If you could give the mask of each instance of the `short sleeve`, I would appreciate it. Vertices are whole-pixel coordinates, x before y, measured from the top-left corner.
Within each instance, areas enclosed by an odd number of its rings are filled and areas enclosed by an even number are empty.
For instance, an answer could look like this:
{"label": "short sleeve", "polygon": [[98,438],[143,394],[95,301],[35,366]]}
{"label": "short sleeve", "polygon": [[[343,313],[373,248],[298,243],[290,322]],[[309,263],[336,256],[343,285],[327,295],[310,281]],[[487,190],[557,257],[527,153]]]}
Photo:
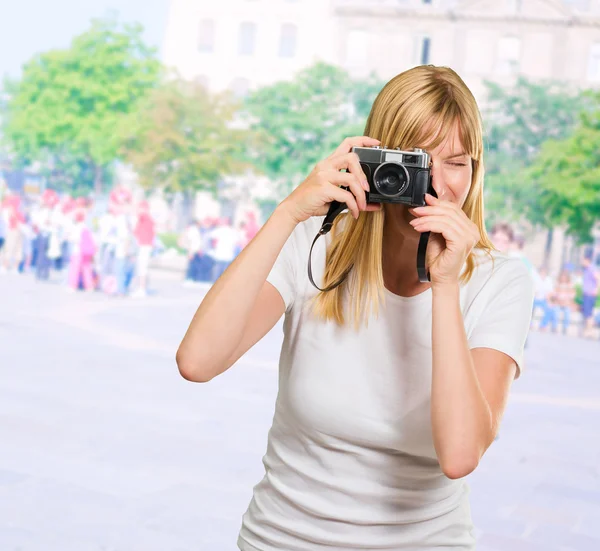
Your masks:
{"label": "short sleeve", "polygon": [[483,308],[478,320],[473,329],[468,342],[470,349],[483,347],[497,350],[510,356],[517,364],[517,378],[520,374],[523,361],[524,348],[531,320],[534,294],[534,287],[532,278],[524,263],[518,259],[510,259],[495,268],[486,286],[486,293],[487,303]]}
{"label": "short sleeve", "polygon": [[283,298],[287,313],[291,308],[296,297],[297,279],[297,268],[299,252],[297,242],[300,229],[300,224],[294,230],[284,245],[273,266],[266,280],[274,286]]}

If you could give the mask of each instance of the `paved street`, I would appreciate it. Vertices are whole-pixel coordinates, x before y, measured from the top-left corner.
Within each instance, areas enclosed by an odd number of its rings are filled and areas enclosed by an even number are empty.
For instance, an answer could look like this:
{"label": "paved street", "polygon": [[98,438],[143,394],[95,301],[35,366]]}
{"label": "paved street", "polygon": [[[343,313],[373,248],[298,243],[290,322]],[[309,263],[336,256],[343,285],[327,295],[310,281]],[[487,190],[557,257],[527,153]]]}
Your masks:
{"label": "paved street", "polygon": [[[206,385],[189,384],[179,376],[174,359],[176,347],[204,291],[183,288],[174,277],[162,272],[154,277],[157,295],[141,300],[107,298],[99,294],[70,294],[57,284],[37,284],[32,278],[10,274],[0,276],[0,551],[234,551],[241,516],[263,471],[261,460],[274,407],[281,328],[280,324],[230,371]],[[600,343],[537,333],[530,336],[525,373],[515,385],[500,435],[471,479],[472,510],[481,551],[600,551]]]}

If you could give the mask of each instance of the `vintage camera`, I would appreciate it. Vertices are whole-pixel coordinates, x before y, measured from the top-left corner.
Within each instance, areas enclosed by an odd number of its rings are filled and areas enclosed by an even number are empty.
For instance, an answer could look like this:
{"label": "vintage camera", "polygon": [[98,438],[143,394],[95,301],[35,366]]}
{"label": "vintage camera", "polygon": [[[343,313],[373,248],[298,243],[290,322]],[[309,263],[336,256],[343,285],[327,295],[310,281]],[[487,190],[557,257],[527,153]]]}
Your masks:
{"label": "vintage camera", "polygon": [[426,193],[432,193],[430,164],[430,157],[428,153],[418,148],[406,151],[399,149],[386,149],[379,146],[372,147],[353,147],[352,151],[358,155],[362,169],[367,177],[370,189],[366,194],[368,203],[399,203],[414,207],[426,205],[424,197]]}

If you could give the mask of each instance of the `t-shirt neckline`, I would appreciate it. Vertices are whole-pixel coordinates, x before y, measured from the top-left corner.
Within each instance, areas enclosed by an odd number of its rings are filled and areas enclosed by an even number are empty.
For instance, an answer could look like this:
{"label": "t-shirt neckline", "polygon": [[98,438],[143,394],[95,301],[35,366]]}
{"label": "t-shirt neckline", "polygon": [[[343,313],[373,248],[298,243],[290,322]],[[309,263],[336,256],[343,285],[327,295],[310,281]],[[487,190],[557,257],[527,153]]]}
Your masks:
{"label": "t-shirt neckline", "polygon": [[398,295],[392,292],[384,286],[384,292],[386,299],[396,303],[402,304],[411,303],[418,303],[427,300],[431,295],[431,287],[414,296],[406,297]]}

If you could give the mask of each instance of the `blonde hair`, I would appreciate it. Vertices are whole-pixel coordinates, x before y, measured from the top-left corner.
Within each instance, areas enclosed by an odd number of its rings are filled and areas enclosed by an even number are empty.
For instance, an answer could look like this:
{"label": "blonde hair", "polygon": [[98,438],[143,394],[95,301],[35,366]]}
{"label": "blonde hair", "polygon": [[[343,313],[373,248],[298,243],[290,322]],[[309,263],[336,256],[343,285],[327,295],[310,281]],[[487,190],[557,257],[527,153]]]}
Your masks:
{"label": "blonde hair", "polygon": [[[489,252],[494,249],[485,231],[483,196],[483,134],[481,118],[474,96],[456,72],[448,67],[417,66],[398,75],[386,84],[375,100],[366,124],[364,135],[380,140],[383,147],[407,149],[426,145],[428,149],[435,149],[449,136],[456,123],[464,150],[472,159],[472,182],[462,210],[478,226],[481,238],[476,247]],[[345,272],[350,270],[350,276],[335,289],[317,294],[313,303],[315,315],[326,321],[334,321],[341,326],[345,324],[344,307],[346,291],[349,298],[348,307],[357,330],[363,320],[367,324],[371,312],[378,316],[380,303],[384,301],[384,286],[382,264],[384,209],[377,212],[361,212],[357,221],[348,214],[336,218],[332,231],[332,240],[326,255],[326,266],[322,286],[326,287],[338,281]],[[473,251],[468,258],[460,280],[465,283],[472,276],[475,265],[475,255]]]}

